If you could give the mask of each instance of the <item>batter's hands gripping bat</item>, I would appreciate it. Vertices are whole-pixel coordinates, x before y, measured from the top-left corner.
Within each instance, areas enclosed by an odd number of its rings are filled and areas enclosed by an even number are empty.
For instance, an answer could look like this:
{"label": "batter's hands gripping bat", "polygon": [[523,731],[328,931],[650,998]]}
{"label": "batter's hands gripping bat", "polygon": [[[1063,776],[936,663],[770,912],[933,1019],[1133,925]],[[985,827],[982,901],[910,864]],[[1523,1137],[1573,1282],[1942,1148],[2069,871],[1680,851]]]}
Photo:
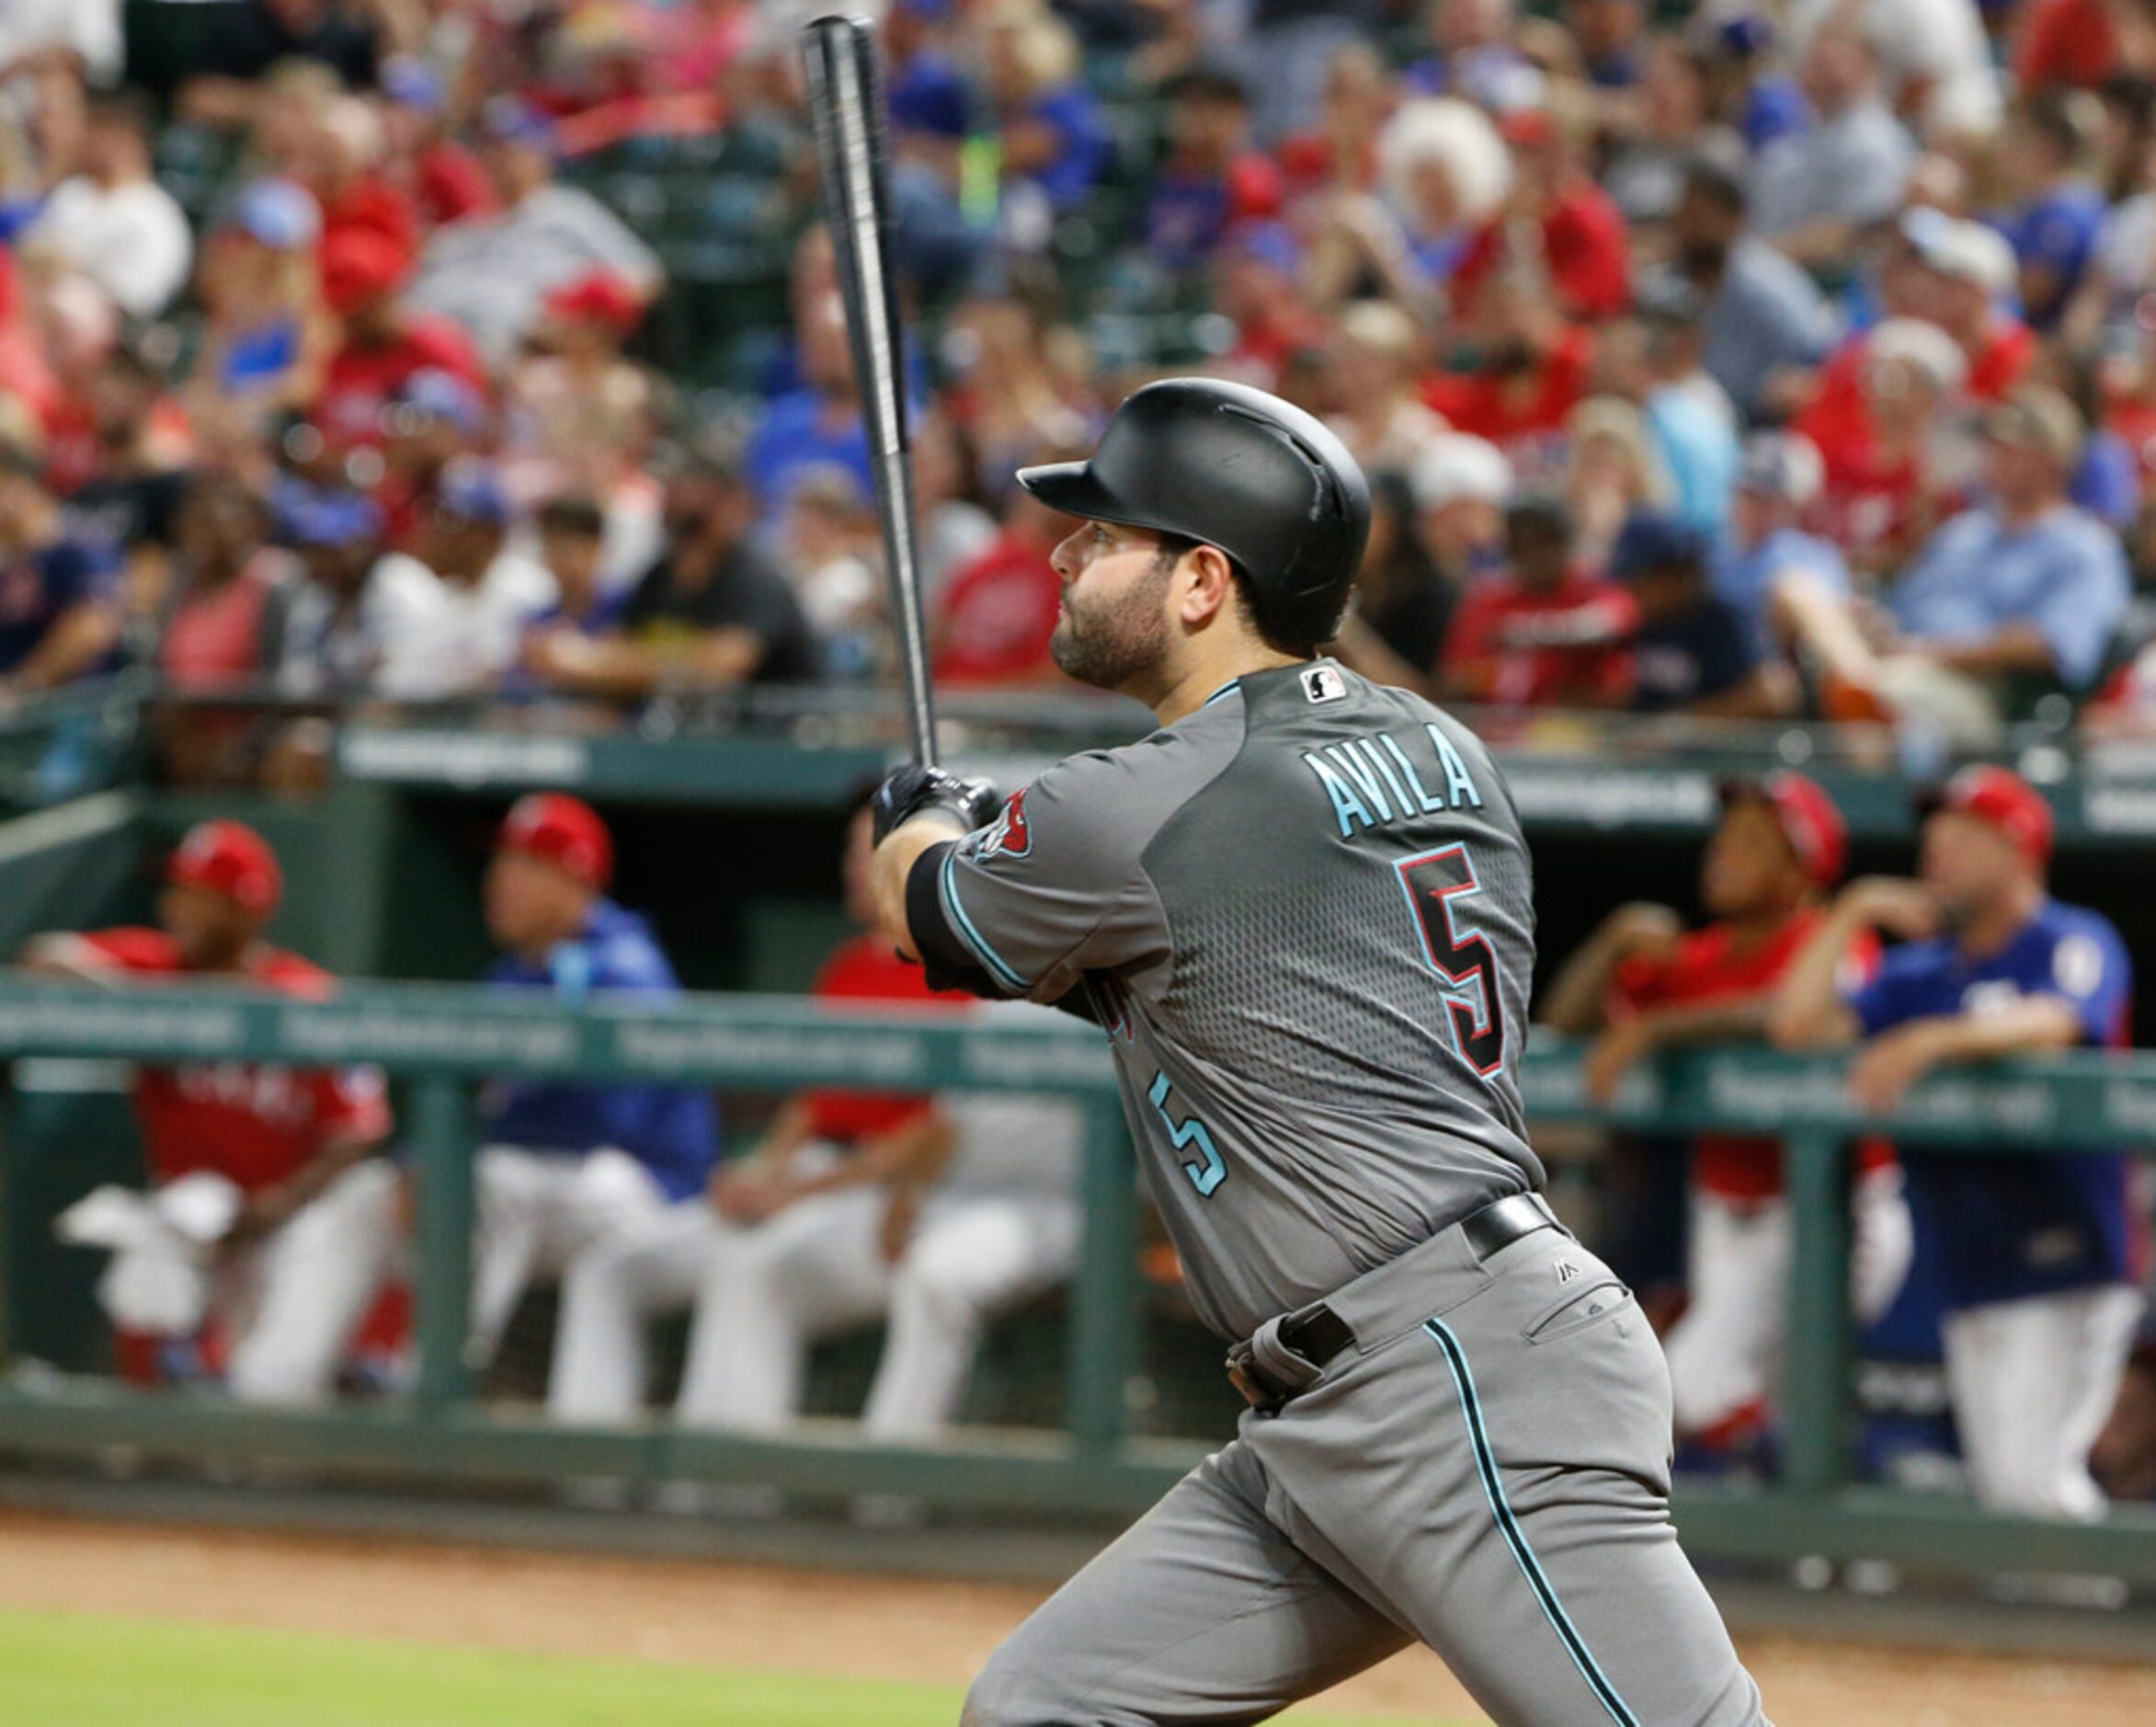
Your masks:
{"label": "batter's hands gripping bat", "polygon": [[803,49],[826,208],[836,247],[844,307],[870,445],[913,760],[925,766],[935,765],[934,720],[918,575],[909,431],[907,419],[903,338],[895,279],[891,265],[889,203],[884,184],[886,123],[870,25],[862,19],[827,15],[804,27]]}

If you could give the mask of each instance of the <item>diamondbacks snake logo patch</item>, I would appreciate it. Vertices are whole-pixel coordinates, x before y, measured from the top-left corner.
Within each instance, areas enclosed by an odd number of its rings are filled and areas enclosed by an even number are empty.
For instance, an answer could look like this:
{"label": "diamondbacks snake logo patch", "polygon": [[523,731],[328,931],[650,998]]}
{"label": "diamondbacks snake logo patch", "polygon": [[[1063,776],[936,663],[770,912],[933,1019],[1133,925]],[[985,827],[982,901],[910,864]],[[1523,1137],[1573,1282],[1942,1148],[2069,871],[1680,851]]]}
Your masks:
{"label": "diamondbacks snake logo patch", "polygon": [[1000,854],[1021,859],[1031,854],[1031,835],[1024,811],[1025,787],[1012,794],[994,823],[983,831],[975,846],[975,856],[984,860]]}

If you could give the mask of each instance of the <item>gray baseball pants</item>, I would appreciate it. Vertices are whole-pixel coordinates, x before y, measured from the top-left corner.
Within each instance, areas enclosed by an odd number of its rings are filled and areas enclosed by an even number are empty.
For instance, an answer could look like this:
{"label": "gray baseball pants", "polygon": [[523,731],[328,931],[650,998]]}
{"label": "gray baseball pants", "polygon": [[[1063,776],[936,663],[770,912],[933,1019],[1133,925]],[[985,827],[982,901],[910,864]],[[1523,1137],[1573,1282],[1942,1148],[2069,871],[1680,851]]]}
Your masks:
{"label": "gray baseball pants", "polygon": [[996,1653],[968,1696],[963,1727],[1118,1727],[1259,1721],[1420,1639],[1436,1651],[1500,1727],[1764,1727],[1761,1698],[1679,1543],[1668,1512],[1671,1392],[1660,1348],[1633,1299],[1605,1266],[1560,1229],[1543,1229],[1479,1261],[1455,1227],[1328,1298],[1357,1340],[1330,1363],[1275,1416],[1245,1415],[1238,1439],[1189,1474],[1156,1507],[1054,1595]]}

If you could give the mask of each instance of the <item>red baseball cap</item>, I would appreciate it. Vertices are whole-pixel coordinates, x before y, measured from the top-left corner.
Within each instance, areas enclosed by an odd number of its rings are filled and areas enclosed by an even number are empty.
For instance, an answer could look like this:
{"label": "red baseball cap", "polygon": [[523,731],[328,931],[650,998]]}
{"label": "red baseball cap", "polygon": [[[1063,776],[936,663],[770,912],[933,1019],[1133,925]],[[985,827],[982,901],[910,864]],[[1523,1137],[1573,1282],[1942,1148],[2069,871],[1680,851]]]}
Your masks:
{"label": "red baseball cap", "polygon": [[1833,799],[1813,779],[1785,769],[1753,779],[1727,780],[1719,789],[1725,807],[1741,796],[1758,797],[1771,807],[1807,875],[1820,888],[1831,886],[1841,877],[1846,860],[1848,828]]}
{"label": "red baseball cap", "polygon": [[543,304],[546,315],[564,322],[591,322],[603,325],[624,336],[634,330],[644,315],[644,303],[631,284],[615,271],[598,269],[560,285],[546,295]]}
{"label": "red baseball cap", "polygon": [[501,850],[518,852],[553,865],[592,891],[601,891],[610,879],[613,864],[613,842],[604,821],[589,805],[572,795],[555,793],[533,793],[519,799],[510,809],[498,832],[497,844]]}
{"label": "red baseball cap", "polygon": [[2048,801],[2030,783],[2011,770],[1995,764],[1977,764],[1960,770],[1942,786],[1920,796],[1916,806],[1921,816],[1945,811],[1969,815],[1997,827],[2012,839],[2030,864],[2041,871],[2048,863],[2054,838],[2054,817]]}
{"label": "red baseball cap", "polygon": [[238,821],[220,819],[201,822],[188,831],[167,863],[166,878],[172,885],[203,890],[224,897],[249,912],[265,917],[273,912],[281,898],[282,874],[273,851],[257,832]]}
{"label": "red baseball cap", "polygon": [[403,247],[383,234],[360,228],[331,232],[322,245],[319,265],[325,303],[335,315],[346,316],[361,305],[395,290],[405,279],[409,260]]}

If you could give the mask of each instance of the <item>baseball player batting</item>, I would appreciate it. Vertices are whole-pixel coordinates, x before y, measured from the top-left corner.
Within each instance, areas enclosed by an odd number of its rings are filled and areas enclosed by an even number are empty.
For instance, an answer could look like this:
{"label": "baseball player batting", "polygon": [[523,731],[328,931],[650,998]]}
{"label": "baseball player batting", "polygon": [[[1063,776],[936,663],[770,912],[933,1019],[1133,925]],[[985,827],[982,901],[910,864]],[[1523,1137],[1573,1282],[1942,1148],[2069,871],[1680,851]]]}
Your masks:
{"label": "baseball player batting", "polygon": [[1661,1352],[1626,1289],[1552,1217],[1517,1087],[1534,946],[1529,857],[1511,796],[1485,746],[1446,712],[1315,656],[1338,630],[1368,531],[1366,482],[1340,441],[1308,414],[1247,386],[1186,378],[1150,384],[1121,404],[1089,461],[1021,470],[1020,483],[1081,523],[1054,553],[1064,597],[1052,649],[1067,674],[1150,704],[1160,728],[1133,746],[1066,759],[998,807],[984,783],[911,765],[880,788],[875,890],[889,931],[939,978],[988,996],[1027,996],[1091,1016],[1110,1036],[1133,1135],[1201,1316],[1229,1343],[1229,1378],[1249,1404],[1238,1434],[1047,1603],[998,1651],[968,1696],[965,1727],[1256,1721],[1420,1638],[1437,1651],[1499,1723],[1680,1726],[1762,1722],[1762,1703],[1668,1517],[1671,1390]]}

